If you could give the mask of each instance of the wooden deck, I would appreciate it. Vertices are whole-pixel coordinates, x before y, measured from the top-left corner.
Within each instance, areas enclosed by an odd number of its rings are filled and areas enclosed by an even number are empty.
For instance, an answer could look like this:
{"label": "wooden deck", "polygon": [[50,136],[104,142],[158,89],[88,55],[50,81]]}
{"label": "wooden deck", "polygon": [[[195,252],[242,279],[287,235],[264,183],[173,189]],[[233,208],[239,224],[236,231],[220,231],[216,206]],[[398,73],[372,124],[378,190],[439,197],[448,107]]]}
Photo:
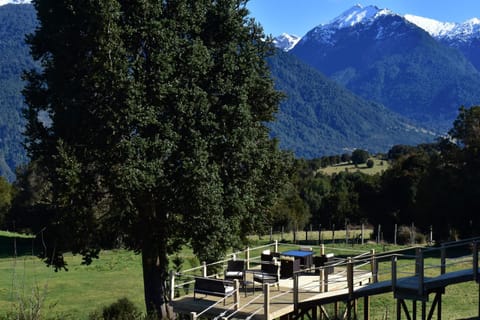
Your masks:
{"label": "wooden deck", "polygon": [[[295,305],[293,285],[293,279],[280,280],[280,287],[274,286],[270,287],[269,291],[268,308],[265,307],[265,296],[261,287],[257,284],[254,292],[252,283],[246,287],[246,291],[241,290],[239,300],[239,308],[235,311],[234,298],[229,296],[223,304],[221,298],[210,296],[201,296],[197,294],[197,299],[193,299],[193,294],[188,294],[171,302],[176,313],[189,314],[193,312],[197,314],[205,311],[202,315],[203,317],[212,318],[219,316],[225,317],[229,315],[233,318],[244,319],[274,319],[294,312]],[[339,271],[329,277],[329,285],[328,292],[320,292],[321,288],[319,275],[303,275],[299,277],[298,305],[313,303],[318,304],[328,303],[348,297],[349,293],[347,286],[347,279],[344,271]],[[354,291],[364,287],[368,284],[372,276],[371,272],[363,271],[365,272],[356,271],[354,277]],[[265,314],[265,310],[268,310],[268,315]]]}

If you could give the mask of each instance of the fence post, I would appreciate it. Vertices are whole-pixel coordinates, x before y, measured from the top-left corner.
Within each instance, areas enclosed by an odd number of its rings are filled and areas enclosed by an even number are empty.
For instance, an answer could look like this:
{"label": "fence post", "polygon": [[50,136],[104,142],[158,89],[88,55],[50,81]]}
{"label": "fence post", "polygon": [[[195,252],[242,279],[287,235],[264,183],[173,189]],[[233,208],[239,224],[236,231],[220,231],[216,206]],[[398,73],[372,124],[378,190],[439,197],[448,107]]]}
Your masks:
{"label": "fence post", "polygon": [[397,238],[398,228],[397,224],[395,224],[394,229],[394,245],[397,245]]}
{"label": "fence post", "polygon": [[364,225],[362,222],[361,229],[361,244],[364,245]]}
{"label": "fence post", "polygon": [[277,254],[278,250],[278,240],[275,240],[274,243],[274,252],[276,252]]}
{"label": "fence post", "polygon": [[370,251],[371,257],[371,270],[373,283],[379,282],[378,281],[378,267],[375,254],[375,249],[371,249]]}
{"label": "fence post", "polygon": [[191,312],[190,315],[190,319],[193,320],[197,320],[197,313],[195,312]]}
{"label": "fence post", "polygon": [[173,301],[175,296],[175,272],[174,270],[170,270],[170,301]]}
{"label": "fence post", "polygon": [[250,249],[248,246],[245,251],[246,268],[246,269],[250,269]]}
{"label": "fence post", "polygon": [[269,288],[270,288],[268,283],[264,283],[263,285],[264,301],[264,319],[269,320],[270,320],[270,297],[270,292]]}

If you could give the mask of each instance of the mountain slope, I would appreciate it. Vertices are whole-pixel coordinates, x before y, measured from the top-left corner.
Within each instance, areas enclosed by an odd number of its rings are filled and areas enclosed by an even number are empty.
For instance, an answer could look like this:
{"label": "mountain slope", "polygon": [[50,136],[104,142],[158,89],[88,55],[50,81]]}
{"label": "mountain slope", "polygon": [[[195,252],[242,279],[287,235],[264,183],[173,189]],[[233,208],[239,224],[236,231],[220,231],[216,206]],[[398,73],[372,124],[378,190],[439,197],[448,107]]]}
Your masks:
{"label": "mountain slope", "polygon": [[480,19],[474,18],[468,20],[462,23],[447,23],[427,18],[410,15],[405,15],[405,18],[431,34],[434,38],[450,47],[460,50],[469,61],[480,71]]}
{"label": "mountain slope", "polygon": [[25,34],[33,31],[36,25],[36,15],[32,5],[5,5],[0,7],[0,87],[2,91],[0,95],[0,175],[6,177],[11,181],[14,177],[14,171],[16,166],[26,161],[25,152],[21,145],[23,138],[21,134],[24,126],[24,122],[21,114],[21,110],[24,106],[23,99],[21,92],[23,88],[23,83],[21,77],[23,70],[33,68],[34,64],[29,54],[29,50],[24,40]]}
{"label": "mountain slope", "polygon": [[480,103],[480,74],[474,67],[458,50],[450,48],[438,42],[425,31],[402,17],[387,10],[382,10],[376,7],[366,7],[356,6],[328,24],[316,27],[306,34],[290,52],[308,64],[344,85],[355,93],[367,99],[380,102],[392,110],[436,129],[445,130],[450,127],[460,105],[469,106]]}
{"label": "mountain slope", "polygon": [[365,101],[324,76],[289,53],[279,52],[268,61],[278,89],[286,93],[287,98],[281,105],[277,120],[270,125],[273,135],[279,138],[281,148],[293,150],[297,156],[309,158],[318,157],[324,155],[338,154],[358,148],[366,149],[372,152],[385,152],[392,146],[396,144],[416,144],[433,140],[433,136],[416,128],[404,119],[376,103]]}

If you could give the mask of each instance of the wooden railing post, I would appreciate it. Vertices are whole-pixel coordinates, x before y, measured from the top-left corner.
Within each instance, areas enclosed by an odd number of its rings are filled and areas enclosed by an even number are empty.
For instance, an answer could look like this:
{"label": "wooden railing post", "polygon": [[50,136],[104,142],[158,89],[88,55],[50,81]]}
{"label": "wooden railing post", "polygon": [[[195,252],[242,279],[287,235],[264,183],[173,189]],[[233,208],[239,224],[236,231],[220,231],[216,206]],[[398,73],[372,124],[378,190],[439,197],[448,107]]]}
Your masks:
{"label": "wooden railing post", "polygon": [[325,271],[324,267],[321,267],[317,270],[319,270],[319,282],[320,286],[319,291],[321,293],[325,292]]}
{"label": "wooden railing post", "polygon": [[418,277],[418,295],[423,296],[424,275],[424,265],[423,252],[421,248],[417,248],[416,259],[416,273]]}
{"label": "wooden railing post", "polygon": [[350,296],[353,294],[354,284],[354,266],[353,261],[351,257],[348,257],[347,260],[347,282],[348,292]]}
{"label": "wooden railing post", "polygon": [[246,268],[247,270],[250,269],[250,249],[248,246],[245,251]]}
{"label": "wooden railing post", "polygon": [[277,253],[278,251],[278,240],[275,240],[274,245],[274,252]]}
{"label": "wooden railing post", "polygon": [[378,267],[377,260],[375,254],[375,249],[371,249],[370,253],[371,255],[371,267],[372,279],[373,283],[379,282],[378,281]]}
{"label": "wooden railing post", "polygon": [[396,291],[397,275],[397,261],[398,257],[395,255],[392,256],[391,270],[392,286],[392,290],[395,296]]}
{"label": "wooden railing post", "polygon": [[293,298],[294,310],[298,310],[299,294],[299,278],[298,273],[295,273],[293,279]]}
{"label": "wooden railing post", "polygon": [[446,273],[446,249],[445,245],[442,244],[441,247],[441,263],[440,270],[442,275]]}
{"label": "wooden railing post", "polygon": [[478,243],[479,242],[475,241],[473,243],[473,273],[474,281],[479,282],[478,273]]}
{"label": "wooden railing post", "polygon": [[202,275],[203,277],[207,277],[207,265],[205,261],[203,261],[202,264]]}
{"label": "wooden railing post", "polygon": [[263,285],[264,303],[264,319],[267,320],[271,320],[270,315],[270,292],[269,288],[270,288],[268,283],[264,283]]}
{"label": "wooden railing post", "polygon": [[170,273],[170,301],[173,301],[175,297],[175,271],[171,270]]}
{"label": "wooden railing post", "polygon": [[234,298],[234,310],[238,310],[240,307],[240,292],[239,287],[240,289],[239,281],[240,280],[236,279],[234,281],[234,291],[235,289]]}

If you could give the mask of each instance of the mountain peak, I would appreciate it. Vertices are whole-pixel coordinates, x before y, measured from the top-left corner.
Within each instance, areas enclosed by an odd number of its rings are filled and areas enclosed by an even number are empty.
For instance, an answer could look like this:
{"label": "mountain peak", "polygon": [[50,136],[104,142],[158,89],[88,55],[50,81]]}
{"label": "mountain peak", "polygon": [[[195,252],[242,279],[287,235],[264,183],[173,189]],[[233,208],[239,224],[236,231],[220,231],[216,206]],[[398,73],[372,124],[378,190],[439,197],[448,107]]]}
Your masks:
{"label": "mountain peak", "polygon": [[362,23],[373,20],[376,16],[387,14],[393,14],[390,10],[386,9],[381,9],[376,6],[368,6],[364,7],[359,4],[357,4],[343,13],[339,16],[330,22],[329,24],[334,26],[340,29],[345,28],[351,27],[357,24]]}
{"label": "mountain peak", "polygon": [[8,4],[27,4],[31,3],[31,0],[0,0],[0,6],[2,6]]}
{"label": "mountain peak", "polygon": [[286,52],[292,49],[298,42],[301,38],[299,36],[293,35],[286,33],[284,33],[279,36],[275,37],[273,40],[274,46]]}

